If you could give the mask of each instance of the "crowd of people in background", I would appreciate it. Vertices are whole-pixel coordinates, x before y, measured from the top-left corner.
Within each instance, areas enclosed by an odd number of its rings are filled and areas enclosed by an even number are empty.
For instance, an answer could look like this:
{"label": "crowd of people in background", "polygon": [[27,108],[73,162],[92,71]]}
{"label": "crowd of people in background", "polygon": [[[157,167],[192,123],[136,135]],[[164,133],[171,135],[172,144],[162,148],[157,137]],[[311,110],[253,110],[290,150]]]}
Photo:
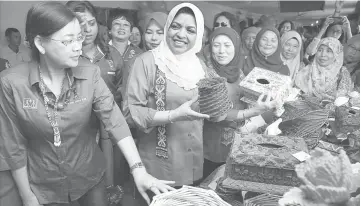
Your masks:
{"label": "crowd of people in background", "polygon": [[[214,170],[225,162],[237,130],[249,119],[260,115],[264,125],[272,123],[272,111],[277,105],[271,94],[262,95],[252,107],[241,101],[242,93],[239,86],[240,81],[251,72],[255,66],[291,77],[292,84],[305,94],[328,99],[332,101],[353,91],[360,91],[360,51],[359,16],[339,16],[342,6],[336,3],[335,14],[324,19],[319,29],[303,27],[296,28],[292,21],[284,20],[278,26],[274,19],[264,15],[253,25],[238,21],[232,13],[224,12],[215,15],[212,28],[206,27],[202,13],[198,7],[190,3],[182,3],[172,8],[169,13],[153,12],[138,22],[129,13],[122,11],[113,13],[106,25],[101,25],[97,19],[95,7],[88,1],[70,1],[65,4],[52,1],[37,3],[29,10],[26,21],[26,47],[21,46],[21,34],[16,28],[8,28],[5,33],[8,44],[0,49],[0,205],[8,206],[71,205],[76,202],[82,206],[107,206],[106,189],[120,184],[125,187],[124,205],[148,205],[152,195],[166,192],[185,185],[197,185]],[[221,119],[213,119],[199,112],[197,82],[206,77],[226,77],[228,94],[234,107]]]}

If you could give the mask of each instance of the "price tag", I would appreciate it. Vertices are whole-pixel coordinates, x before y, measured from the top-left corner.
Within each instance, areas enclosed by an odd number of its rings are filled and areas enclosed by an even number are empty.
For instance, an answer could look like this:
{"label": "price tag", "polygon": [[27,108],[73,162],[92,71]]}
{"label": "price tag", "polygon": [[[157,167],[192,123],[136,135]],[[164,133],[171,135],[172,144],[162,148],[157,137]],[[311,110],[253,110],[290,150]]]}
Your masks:
{"label": "price tag", "polygon": [[305,152],[302,151],[294,154],[291,154],[297,159],[302,162],[306,160],[311,157],[310,155]]}

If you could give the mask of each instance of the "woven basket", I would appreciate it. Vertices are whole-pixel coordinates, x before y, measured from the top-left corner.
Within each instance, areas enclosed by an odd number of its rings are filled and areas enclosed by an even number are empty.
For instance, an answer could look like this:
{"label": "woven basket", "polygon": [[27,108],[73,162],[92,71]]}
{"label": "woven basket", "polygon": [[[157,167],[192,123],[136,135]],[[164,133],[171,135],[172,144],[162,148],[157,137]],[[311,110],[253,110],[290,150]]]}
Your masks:
{"label": "woven basket", "polygon": [[282,197],[282,196],[273,195],[269,194],[263,194],[249,199],[244,201],[244,206],[277,206],[279,205],[278,202]]}
{"label": "woven basket", "polygon": [[152,202],[149,206],[232,206],[226,202],[219,197],[215,192],[211,190],[207,190],[199,188],[187,186],[183,186],[182,188],[177,190],[161,194],[154,197]]}
{"label": "woven basket", "polygon": [[198,82],[199,102],[200,112],[203,114],[207,114],[211,117],[219,117],[227,113],[233,106],[233,105],[228,95],[228,91],[226,85],[226,79],[222,77],[216,77],[212,78],[208,78],[202,79]]}

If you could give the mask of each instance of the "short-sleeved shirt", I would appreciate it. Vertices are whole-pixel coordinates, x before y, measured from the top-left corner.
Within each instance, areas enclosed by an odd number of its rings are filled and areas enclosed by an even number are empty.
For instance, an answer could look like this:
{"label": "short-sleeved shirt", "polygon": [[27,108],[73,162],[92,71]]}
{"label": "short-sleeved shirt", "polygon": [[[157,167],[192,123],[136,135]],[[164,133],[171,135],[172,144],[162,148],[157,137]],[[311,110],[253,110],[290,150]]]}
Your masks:
{"label": "short-sleeved shirt", "polygon": [[119,106],[122,99],[121,98],[121,94],[119,89],[118,91],[118,86],[121,85],[124,66],[124,62],[122,58],[120,58],[120,53],[113,47],[109,47],[109,55],[108,59],[101,49],[97,46],[97,50],[96,54],[93,59],[83,54],[81,56],[84,60],[88,60],[89,62],[99,66],[100,70],[101,76],[112,93]]}
{"label": "short-sleeved shirt", "polygon": [[[0,171],[13,170],[27,166],[30,185],[32,190],[41,204],[58,203],[66,203],[78,199],[99,182],[105,171],[105,158],[96,142],[96,135],[99,125],[96,118],[102,121],[111,138],[116,142],[131,135],[125,120],[110,91],[100,76],[100,68],[80,59],[77,67],[66,69],[70,78],[66,78],[63,90],[59,97],[58,107],[63,106],[63,109],[58,110],[58,122],[62,142],[59,147],[54,146],[54,139],[53,130],[48,119],[43,100],[39,87],[40,79],[38,69],[38,64],[34,62],[26,63],[0,73]],[[49,99],[55,99],[55,95],[46,87],[46,94]],[[49,106],[50,113],[53,118],[53,108]]]}
{"label": "short-sleeved shirt", "polygon": [[6,69],[10,68],[10,64],[8,60],[1,58],[0,59],[0,72]]}
{"label": "short-sleeved shirt", "polygon": [[7,46],[5,46],[0,48],[0,58],[2,58],[8,60],[11,66],[13,67],[17,65],[22,63],[31,61],[30,53],[30,49],[26,48],[27,47],[21,46],[19,47],[19,51],[16,53]]}

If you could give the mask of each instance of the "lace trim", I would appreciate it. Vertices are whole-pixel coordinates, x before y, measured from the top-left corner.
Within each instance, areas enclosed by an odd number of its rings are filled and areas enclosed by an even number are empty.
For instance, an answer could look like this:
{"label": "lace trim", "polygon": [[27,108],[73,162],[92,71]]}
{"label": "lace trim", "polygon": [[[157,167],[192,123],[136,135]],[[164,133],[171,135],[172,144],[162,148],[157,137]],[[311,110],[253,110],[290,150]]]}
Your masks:
{"label": "lace trim", "polygon": [[[165,78],[171,81],[179,86],[185,90],[191,90],[197,88],[197,84],[199,80],[195,81],[189,81],[182,78],[172,72],[167,66],[167,65],[158,58],[157,59],[154,53],[155,52],[157,51],[153,51],[152,50],[155,62],[155,63],[159,70],[163,72],[165,76]],[[203,77],[205,77],[205,73],[203,70]]]}

